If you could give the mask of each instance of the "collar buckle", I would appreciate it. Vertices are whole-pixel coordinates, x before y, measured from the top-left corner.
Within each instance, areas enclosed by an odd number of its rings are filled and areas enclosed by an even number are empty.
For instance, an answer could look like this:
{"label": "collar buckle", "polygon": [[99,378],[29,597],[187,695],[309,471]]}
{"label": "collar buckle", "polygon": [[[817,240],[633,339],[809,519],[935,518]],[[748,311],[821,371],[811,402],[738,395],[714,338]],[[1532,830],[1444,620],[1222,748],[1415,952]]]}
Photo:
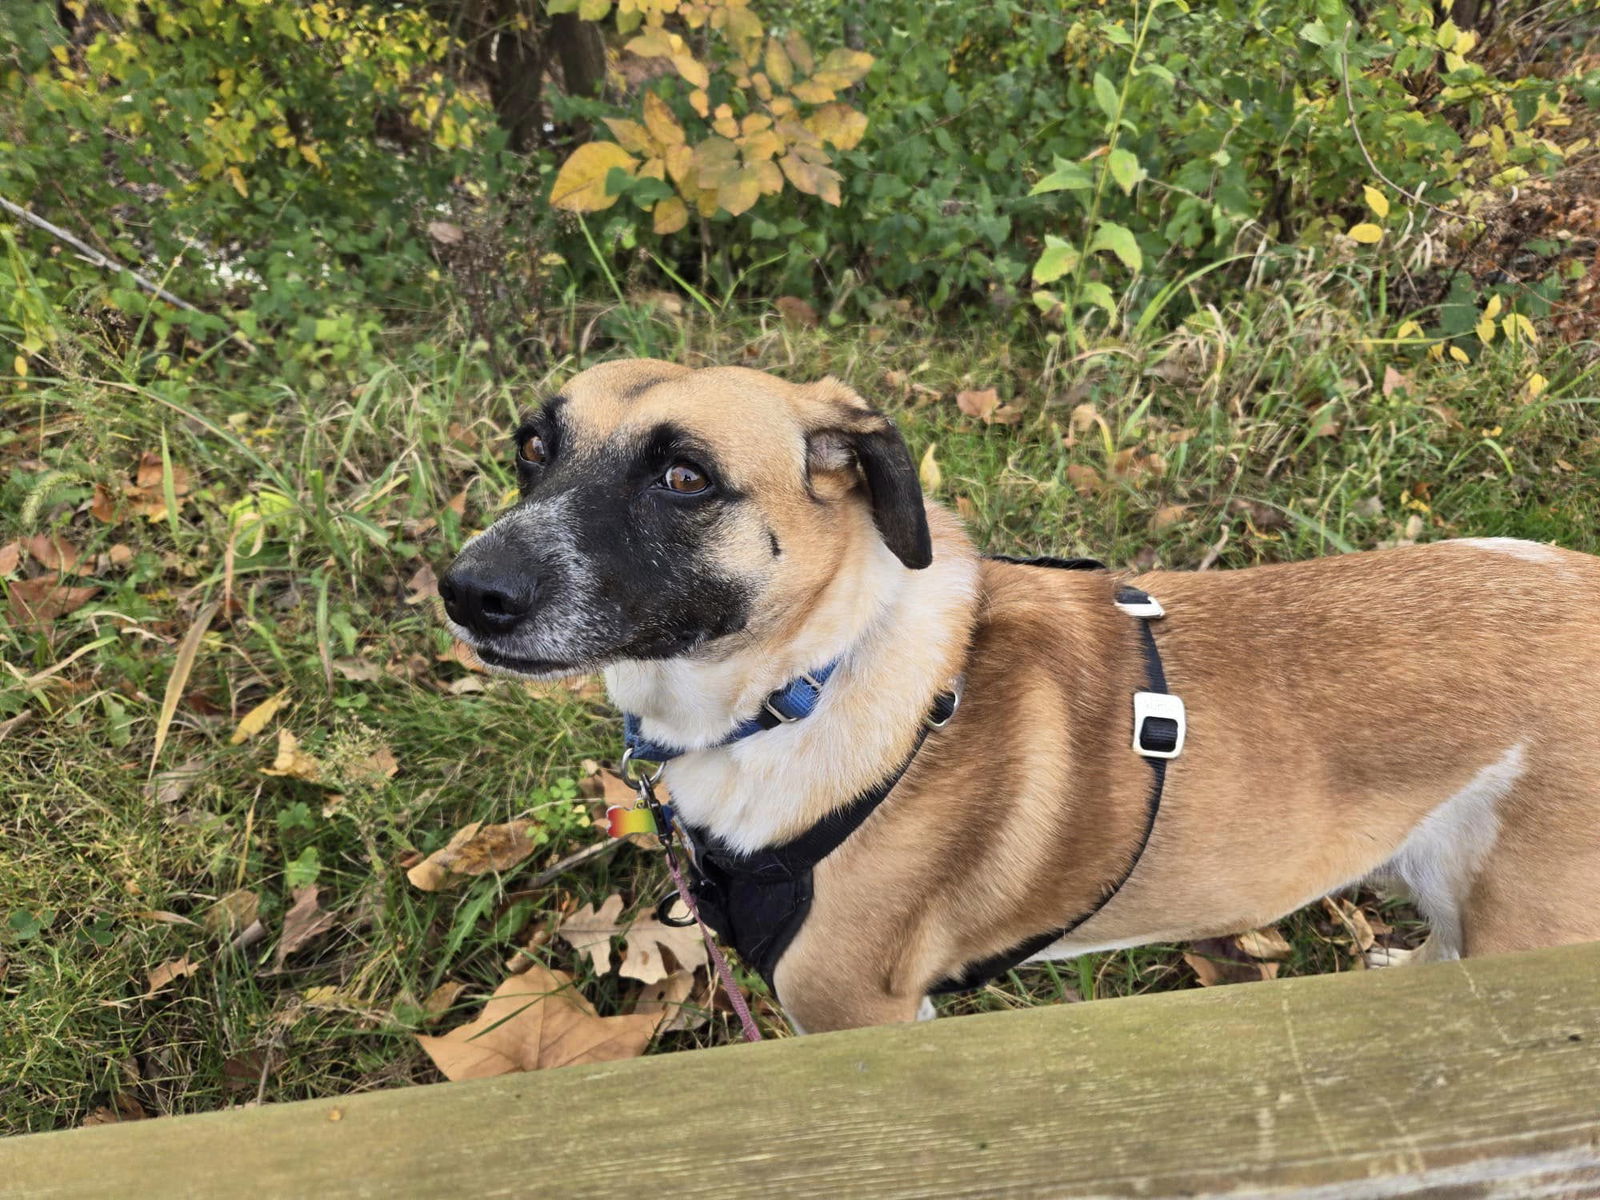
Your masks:
{"label": "collar buckle", "polygon": [[1142,756],[1155,759],[1174,759],[1181,754],[1186,734],[1186,712],[1182,699],[1172,693],[1141,691],[1134,694],[1134,720],[1133,749]]}

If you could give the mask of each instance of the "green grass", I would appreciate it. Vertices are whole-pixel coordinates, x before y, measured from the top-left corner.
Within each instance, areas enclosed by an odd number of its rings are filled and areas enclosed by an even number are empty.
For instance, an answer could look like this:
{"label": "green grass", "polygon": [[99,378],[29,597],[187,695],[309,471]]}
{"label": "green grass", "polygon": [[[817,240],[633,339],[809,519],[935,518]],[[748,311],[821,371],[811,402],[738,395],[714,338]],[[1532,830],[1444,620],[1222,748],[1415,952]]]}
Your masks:
{"label": "green grass", "polygon": [[[485,524],[511,485],[501,439],[517,406],[602,352],[746,364],[801,378],[835,372],[898,416],[917,456],[934,444],[944,502],[961,502],[977,540],[994,551],[1089,554],[1122,566],[1233,567],[1454,535],[1514,535],[1600,550],[1600,392],[1593,344],[1490,345],[1466,365],[1390,344],[1397,318],[1372,311],[1366,280],[1327,272],[1189,321],[1181,331],[1059,362],[1043,341],[1011,344],[981,324],[939,330],[911,321],[825,330],[790,329],[768,314],[688,307],[675,318],[639,301],[568,315],[573,330],[593,327],[595,352],[497,385],[474,348],[409,352],[356,381],[335,373],[300,393],[275,384],[269,362],[186,374],[68,338],[49,353],[59,370],[12,392],[0,438],[0,541],[52,532],[79,546],[95,598],[43,630],[0,627],[0,774],[8,783],[0,826],[0,1066],[0,1132],[69,1126],[120,1091],[158,1114],[435,1080],[413,1040],[425,995],[447,978],[470,984],[445,1026],[472,1013],[531,931],[552,929],[564,907],[620,891],[644,906],[666,886],[660,861],[629,846],[590,861],[538,892],[525,887],[532,872],[599,836],[569,790],[587,758],[615,762],[619,725],[602,698],[502,684],[456,696],[447,685],[464,676],[429,608],[407,603],[406,582],[424,561],[443,567],[467,531]],[[1020,972],[1009,985],[945,1003],[954,1012],[1194,986],[1176,947],[1151,947]],[[407,853],[436,849],[463,823],[537,815],[550,841],[524,868],[443,894],[418,893],[403,878]],[[353,773],[326,816],[326,788],[260,773],[273,759],[272,731],[237,747],[228,742],[240,714],[282,692],[290,705],[277,719],[326,763],[350,765],[379,745],[392,747],[401,771],[386,783]],[[191,470],[191,495],[176,513],[106,525],[89,513],[96,483],[118,493],[146,451]],[[175,798],[147,779],[155,727],[178,645],[201,607],[233,595],[204,638],[158,768],[193,765],[192,784]],[[274,952],[291,885],[314,877],[339,926],[274,971]],[[1295,950],[1283,974],[1350,969],[1351,956],[1316,908],[1284,923]],[[216,898],[242,887],[259,893],[267,939],[237,951],[202,923]],[[986,426],[957,412],[955,391],[994,386],[1024,413],[1016,427]],[[618,978],[590,979],[561,943],[545,942],[533,954],[578,976],[603,1013],[628,1003]],[[194,976],[144,999],[146,971],[184,953],[201,964]],[[662,1050],[728,1039],[723,1017],[701,1032],[666,1037]],[[1415,917],[1390,905],[1398,941],[1416,940]],[[379,669],[366,681],[329,669],[353,659]],[[1380,382],[1391,365],[1409,378],[1386,397]],[[96,562],[116,544],[132,552],[122,565]],[[1530,404],[1526,383],[1538,371],[1550,385]],[[464,518],[447,507],[464,490]]]}

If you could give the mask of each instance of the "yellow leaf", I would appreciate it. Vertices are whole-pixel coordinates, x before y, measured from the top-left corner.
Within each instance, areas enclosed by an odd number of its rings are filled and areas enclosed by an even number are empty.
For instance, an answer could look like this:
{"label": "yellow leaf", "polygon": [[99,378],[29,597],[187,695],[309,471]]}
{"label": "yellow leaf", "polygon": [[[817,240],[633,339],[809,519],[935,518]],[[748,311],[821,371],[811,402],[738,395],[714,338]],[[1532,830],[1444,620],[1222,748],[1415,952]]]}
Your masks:
{"label": "yellow leaf", "polygon": [[1537,342],[1538,338],[1531,322],[1527,317],[1519,313],[1510,313],[1502,320],[1502,327],[1508,340],[1515,342],[1519,335],[1531,342]]}
{"label": "yellow leaf", "polygon": [[284,703],[287,693],[281,692],[253,707],[240,721],[236,729],[230,738],[230,744],[239,745],[263,731]]}
{"label": "yellow leaf", "polygon": [[859,144],[867,128],[867,119],[865,115],[842,103],[835,102],[824,105],[808,117],[804,124],[822,140],[830,143],[841,150],[850,150]]}
{"label": "yellow leaf", "polygon": [[236,166],[229,166],[225,173],[231,184],[241,197],[248,197],[248,187],[242,174]]}
{"label": "yellow leaf", "polygon": [[617,197],[606,192],[606,180],[612,168],[620,168],[632,175],[637,160],[619,145],[611,142],[594,142],[578,147],[560,168],[552,190],[550,202],[552,207],[574,212],[593,212],[605,210],[616,202]]}
{"label": "yellow leaf", "polygon": [[705,90],[697,88],[691,91],[688,97],[690,105],[697,114],[703,118],[709,114],[709,97]]}
{"label": "yellow leaf", "polygon": [[297,148],[302,157],[313,166],[319,168],[323,166],[323,162],[318,151],[314,145],[308,144],[300,144]]}
{"label": "yellow leaf", "polygon": [[732,215],[737,216],[749,210],[761,196],[760,176],[754,167],[746,166],[735,173],[718,187],[718,199],[720,207]]}
{"label": "yellow leaf", "polygon": [[782,191],[784,178],[782,172],[775,162],[768,160],[753,164],[763,194],[777,194]]}
{"label": "yellow leaf", "polygon": [[278,743],[277,752],[272,768],[262,768],[262,773],[271,776],[285,777],[310,782],[318,781],[321,773],[321,765],[315,758],[301,750],[296,736],[285,727],[278,730]]}
{"label": "yellow leaf", "polygon": [[1498,317],[1503,307],[1502,297],[1498,295],[1493,295],[1486,304],[1483,315],[1487,319],[1492,320]]}
{"label": "yellow leaf", "polygon": [[766,47],[764,65],[771,82],[782,88],[788,88],[793,80],[793,70],[791,62],[781,43],[775,38],[769,38]]}
{"label": "yellow leaf", "polygon": [[805,102],[820,104],[835,100],[836,91],[814,80],[806,80],[794,85],[791,91],[794,97]]}
{"label": "yellow leaf", "polygon": [[1492,342],[1495,336],[1495,321],[1486,315],[1479,319],[1475,326],[1475,331],[1481,342],[1486,345]]}
{"label": "yellow leaf", "polygon": [[925,493],[937,492],[942,485],[942,471],[936,457],[936,443],[930,443],[921,460],[919,468],[919,480]]}
{"label": "yellow leaf", "polygon": [[683,144],[686,140],[684,131],[674,118],[669,108],[659,95],[650,91],[645,97],[643,108],[644,123],[649,133],[662,148]]}
{"label": "yellow leaf", "polygon": [[1397,339],[1404,339],[1422,336],[1422,328],[1416,321],[1408,320],[1399,327],[1396,334]]}
{"label": "yellow leaf", "polygon": [[778,162],[784,174],[799,191],[818,196],[830,205],[837,206],[841,203],[840,182],[843,176],[829,167],[808,161],[796,153],[788,153]]}
{"label": "yellow leaf", "polygon": [[1382,240],[1383,230],[1378,225],[1371,223],[1361,223],[1349,229],[1349,236],[1358,243],[1365,244],[1374,244]]}
{"label": "yellow leaf", "polygon": [[676,232],[684,228],[688,221],[687,207],[682,199],[673,195],[657,202],[652,211],[654,219],[653,227],[656,234],[666,234]]}
{"label": "yellow leaf", "polygon": [[[645,127],[634,121],[621,118],[605,118],[605,122],[616,140],[623,148],[635,154],[646,155],[653,153],[654,149],[650,134]],[[649,96],[653,98],[653,92]]]}
{"label": "yellow leaf", "polygon": [[1387,217],[1390,207],[1388,200],[1381,191],[1370,185],[1364,185],[1363,191],[1366,202],[1378,218],[1382,219]]}
{"label": "yellow leaf", "polygon": [[[677,145],[669,148],[664,156],[665,166],[668,174],[681,189],[690,177],[694,159],[694,151],[686,145]],[[685,192],[686,199],[689,193]]]}
{"label": "yellow leaf", "polygon": [[705,66],[691,54],[685,53],[672,54],[672,64],[680,75],[695,88],[704,89],[709,86],[709,74]]}
{"label": "yellow leaf", "polygon": [[14,359],[13,366],[14,374],[21,378],[26,378],[28,371],[28,363],[26,358],[22,354],[17,354]]}
{"label": "yellow leaf", "polygon": [[1548,385],[1548,381],[1542,374],[1534,373],[1529,378],[1525,386],[1526,395],[1529,400],[1535,399],[1545,391]]}
{"label": "yellow leaf", "polygon": [[1449,351],[1450,357],[1457,362],[1465,364],[1471,362],[1469,357],[1460,347],[1453,345],[1449,345]]}

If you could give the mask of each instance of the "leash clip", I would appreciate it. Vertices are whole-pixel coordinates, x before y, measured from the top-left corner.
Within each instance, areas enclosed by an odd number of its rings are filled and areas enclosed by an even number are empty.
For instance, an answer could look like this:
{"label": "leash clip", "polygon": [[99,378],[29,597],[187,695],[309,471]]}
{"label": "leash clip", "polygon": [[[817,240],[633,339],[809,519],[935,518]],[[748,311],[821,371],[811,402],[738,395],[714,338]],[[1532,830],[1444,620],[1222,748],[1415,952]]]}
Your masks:
{"label": "leash clip", "polygon": [[638,765],[642,760],[635,757],[635,750],[630,745],[625,750],[617,771],[625,783],[640,789],[642,798],[645,785],[652,785],[661,779],[665,766],[665,762],[657,762],[653,771],[648,773],[640,769]]}

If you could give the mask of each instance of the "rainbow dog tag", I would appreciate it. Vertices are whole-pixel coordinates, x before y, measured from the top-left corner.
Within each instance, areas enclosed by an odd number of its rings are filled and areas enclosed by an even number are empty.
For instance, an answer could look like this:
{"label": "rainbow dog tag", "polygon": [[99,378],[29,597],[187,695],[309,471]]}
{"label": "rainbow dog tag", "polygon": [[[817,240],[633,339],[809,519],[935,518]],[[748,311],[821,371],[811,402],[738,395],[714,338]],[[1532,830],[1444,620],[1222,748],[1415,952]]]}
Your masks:
{"label": "rainbow dog tag", "polygon": [[[659,827],[653,810],[649,806],[612,806],[607,809],[608,832],[611,837],[620,837],[632,834],[659,834],[663,831]],[[670,809],[662,806],[664,818],[670,822],[671,818]]]}

